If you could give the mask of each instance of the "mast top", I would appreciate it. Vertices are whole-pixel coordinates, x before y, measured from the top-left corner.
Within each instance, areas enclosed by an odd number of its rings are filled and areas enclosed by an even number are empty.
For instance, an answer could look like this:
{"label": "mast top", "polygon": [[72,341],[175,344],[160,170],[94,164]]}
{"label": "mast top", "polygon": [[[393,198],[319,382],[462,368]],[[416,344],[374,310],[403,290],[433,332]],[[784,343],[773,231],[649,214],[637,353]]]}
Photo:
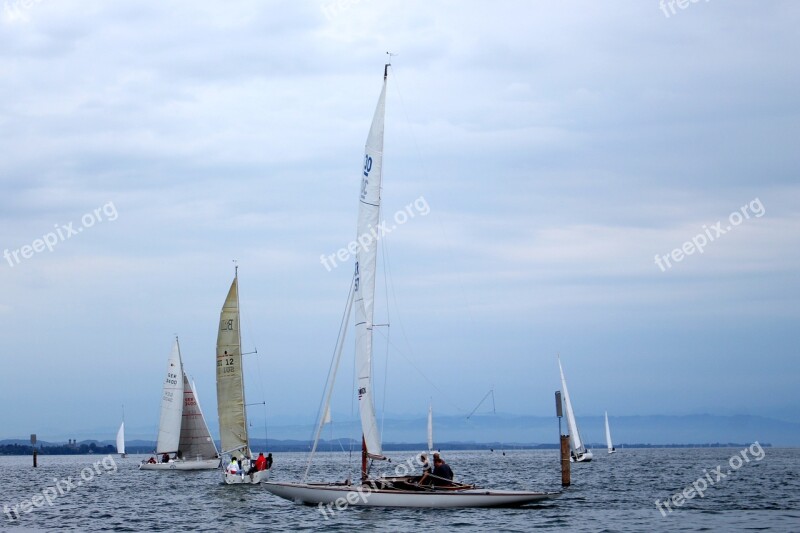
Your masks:
{"label": "mast top", "polygon": [[398,54],[387,51],[386,53],[388,57],[388,61],[385,65],[384,72],[384,80],[386,80],[388,76],[388,67],[391,66],[391,57],[395,56]]}

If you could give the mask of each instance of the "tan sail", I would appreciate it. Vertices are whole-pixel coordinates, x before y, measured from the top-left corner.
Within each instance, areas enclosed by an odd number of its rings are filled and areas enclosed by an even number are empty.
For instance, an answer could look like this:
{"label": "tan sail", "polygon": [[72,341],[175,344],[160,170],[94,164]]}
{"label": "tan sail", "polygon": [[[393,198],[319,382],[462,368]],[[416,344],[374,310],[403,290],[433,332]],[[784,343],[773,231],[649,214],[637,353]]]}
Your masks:
{"label": "tan sail", "polygon": [[217,395],[221,445],[221,453],[230,453],[238,458],[251,455],[248,445],[247,424],[246,418],[240,335],[238,290],[238,275],[233,281],[221,312],[218,332],[216,361],[217,365]]}

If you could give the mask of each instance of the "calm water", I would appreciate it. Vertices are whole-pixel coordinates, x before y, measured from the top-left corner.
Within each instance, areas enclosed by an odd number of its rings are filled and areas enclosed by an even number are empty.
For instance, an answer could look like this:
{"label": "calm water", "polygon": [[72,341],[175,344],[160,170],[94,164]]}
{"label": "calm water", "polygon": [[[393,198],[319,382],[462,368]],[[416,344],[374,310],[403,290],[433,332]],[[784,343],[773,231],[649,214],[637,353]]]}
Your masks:
{"label": "calm water", "polygon": [[[177,530],[231,531],[274,530],[379,531],[453,530],[527,531],[531,530],[628,531],[760,530],[775,531],[800,531],[800,449],[765,449],[761,461],[748,451],[749,461],[717,482],[716,466],[725,474],[731,469],[730,460],[740,449],[623,449],[611,456],[597,449],[594,463],[573,465],[572,486],[550,504],[514,509],[422,510],[352,508],[337,512],[335,516],[326,520],[317,508],[297,505],[274,497],[258,486],[222,486],[219,472],[141,472],[136,469],[141,456],[90,466],[102,456],[42,456],[38,470],[31,468],[31,457],[0,457],[0,504],[12,507],[40,495],[59,480],[64,496],[53,489],[46,493],[54,503],[36,499],[42,505],[12,521],[4,511],[0,523],[0,530],[162,531]],[[443,453],[459,478],[485,487],[544,490],[559,490],[560,480],[556,451],[483,451]],[[664,518],[654,503],[656,499],[663,501],[707,474],[717,483],[706,491],[703,498],[695,497]],[[346,478],[351,464],[347,453],[319,454],[312,477],[329,480]],[[275,455],[274,476],[276,480],[296,480],[303,470],[306,454],[290,453]],[[396,464],[412,457],[414,453],[392,452]],[[67,487],[69,477],[75,487]]]}

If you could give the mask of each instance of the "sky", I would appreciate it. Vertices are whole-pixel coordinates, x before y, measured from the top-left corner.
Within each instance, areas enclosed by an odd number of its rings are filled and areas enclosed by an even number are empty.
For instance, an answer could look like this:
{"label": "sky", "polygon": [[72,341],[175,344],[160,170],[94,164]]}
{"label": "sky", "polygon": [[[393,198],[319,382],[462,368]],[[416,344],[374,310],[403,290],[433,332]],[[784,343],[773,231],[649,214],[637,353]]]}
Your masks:
{"label": "sky", "polygon": [[[552,416],[560,354],[578,416],[747,414],[798,422],[800,278],[799,99],[800,5],[790,0],[693,2],[682,7],[657,0],[439,2],[367,0],[188,2],[4,0],[0,14],[0,358],[0,437],[61,436],[84,430],[111,439],[123,414],[133,436],[155,438],[163,373],[175,334],[210,425],[216,434],[215,343],[219,313],[238,262],[244,343],[247,391],[251,419],[313,421],[320,402],[352,276],[353,258],[323,263],[354,239],[363,149],[390,50],[383,185],[383,217],[396,227],[380,241],[375,322],[391,324],[376,331],[375,380],[378,413],[424,417],[429,403],[442,415],[468,414],[491,389],[498,413]],[[353,408],[353,333],[350,327],[332,410],[350,415]]]}

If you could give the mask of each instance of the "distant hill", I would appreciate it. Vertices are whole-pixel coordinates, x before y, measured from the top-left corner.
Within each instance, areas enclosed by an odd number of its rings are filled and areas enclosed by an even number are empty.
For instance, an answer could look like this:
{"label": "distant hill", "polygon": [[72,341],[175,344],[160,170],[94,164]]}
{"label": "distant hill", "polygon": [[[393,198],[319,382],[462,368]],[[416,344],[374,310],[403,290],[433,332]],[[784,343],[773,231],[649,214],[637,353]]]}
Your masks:
{"label": "distant hill", "polygon": [[[800,424],[759,416],[724,416],[703,414],[682,416],[610,416],[610,425],[614,443],[618,445],[705,445],[715,443],[770,443],[775,446],[800,446]],[[455,443],[474,447],[502,443],[524,446],[555,445],[558,439],[558,423],[556,417],[540,417],[503,414],[484,414],[471,417],[445,415],[438,416],[434,413],[434,443]],[[387,447],[395,444],[408,447],[426,441],[427,422],[425,416],[415,417],[390,416],[383,423],[383,439]],[[286,417],[279,423],[268,423],[268,432],[270,447],[279,445],[294,449],[307,445],[313,434],[313,425],[309,423],[289,423]],[[346,441],[349,450],[349,439],[359,440],[360,424],[359,419],[334,413],[332,425],[326,426],[323,434],[332,447],[340,450]],[[114,444],[110,439],[97,442],[92,439],[107,433],[106,429],[85,430],[63,433],[37,428],[40,436],[46,436],[51,443],[60,444],[71,438],[84,438],[79,444]],[[588,443],[600,445],[604,440],[604,422],[601,416],[579,417],[578,422],[582,436]],[[129,453],[150,453],[154,448],[154,439],[133,438],[125,443]],[[252,426],[249,433],[254,442],[262,442],[264,437],[263,427]],[[0,444],[29,445],[28,439],[0,440]],[[129,430],[129,436],[138,436],[140,432]],[[566,421],[562,421],[563,429],[566,433]]]}

